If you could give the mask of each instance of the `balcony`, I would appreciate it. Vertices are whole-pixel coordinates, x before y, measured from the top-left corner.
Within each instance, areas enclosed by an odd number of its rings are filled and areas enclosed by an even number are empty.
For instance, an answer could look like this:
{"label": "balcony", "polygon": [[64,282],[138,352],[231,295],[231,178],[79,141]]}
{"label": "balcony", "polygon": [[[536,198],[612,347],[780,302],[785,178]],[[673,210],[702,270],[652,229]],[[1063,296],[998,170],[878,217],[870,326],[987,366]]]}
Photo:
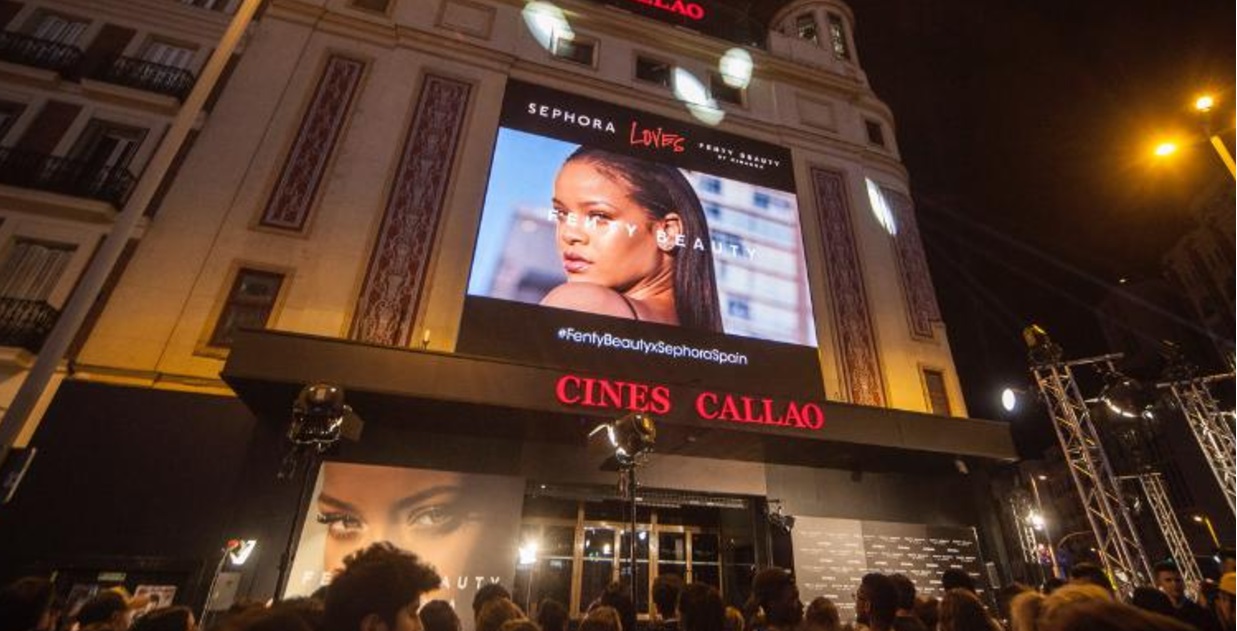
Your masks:
{"label": "balcony", "polygon": [[135,182],[135,177],[125,168],[91,163],[11,148],[0,147],[0,184],[27,188],[107,202],[118,209],[122,208]]}
{"label": "balcony", "polygon": [[8,31],[0,31],[0,61],[41,68],[65,75],[73,72],[81,62],[83,54],[79,48]]}
{"label": "balcony", "polygon": [[101,81],[173,97],[181,101],[188,95],[196,80],[193,74],[181,68],[158,64],[140,59],[128,57],[117,57],[109,63],[101,64],[95,69],[89,71],[88,77]]}
{"label": "balcony", "polygon": [[45,302],[4,297],[0,297],[0,347],[19,347],[37,355],[59,316],[59,311]]}

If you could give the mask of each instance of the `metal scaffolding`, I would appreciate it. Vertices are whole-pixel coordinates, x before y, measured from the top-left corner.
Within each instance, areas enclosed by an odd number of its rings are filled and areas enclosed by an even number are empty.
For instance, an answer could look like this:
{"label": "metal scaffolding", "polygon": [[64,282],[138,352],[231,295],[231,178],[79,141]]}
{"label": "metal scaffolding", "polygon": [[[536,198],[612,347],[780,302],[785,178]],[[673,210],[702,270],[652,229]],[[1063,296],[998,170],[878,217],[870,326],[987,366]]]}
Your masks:
{"label": "metal scaffolding", "polygon": [[1074,368],[1082,366],[1093,366],[1102,371],[1115,372],[1114,362],[1122,356],[1116,354],[1065,362],[1061,360],[1061,350],[1044,335],[1042,339],[1027,342],[1031,349],[1031,372],[1047,406],[1066,462],[1097,544],[1096,550],[1107,572],[1121,593],[1128,597],[1134,587],[1149,583],[1150,568],[1132,519],[1122,500],[1120,483],[1113,473],[1083,396],[1075,379]]}
{"label": "metal scaffolding", "polygon": [[1045,579],[1040,562],[1037,548],[1038,544],[1033,528],[1028,517],[1030,509],[1030,503],[1025,491],[1014,491],[1010,496],[1008,500],[1013,523],[1018,533],[1018,538],[1024,561],[1028,567],[1028,573],[1032,566],[1041,566],[1038,578],[1041,582]]}
{"label": "metal scaffolding", "polygon": [[1187,590],[1193,592],[1202,581],[1202,575],[1166,492],[1161,474],[1157,472],[1148,472],[1137,475],[1121,477],[1121,479],[1137,479],[1153,513],[1169,551],[1184,579]]}
{"label": "metal scaffolding", "polygon": [[1211,382],[1234,378],[1233,372],[1225,374],[1171,382],[1163,385],[1168,387],[1188,424],[1218,482],[1231,510],[1237,513],[1237,462],[1237,447],[1235,443],[1233,421],[1222,412],[1207,386]]}

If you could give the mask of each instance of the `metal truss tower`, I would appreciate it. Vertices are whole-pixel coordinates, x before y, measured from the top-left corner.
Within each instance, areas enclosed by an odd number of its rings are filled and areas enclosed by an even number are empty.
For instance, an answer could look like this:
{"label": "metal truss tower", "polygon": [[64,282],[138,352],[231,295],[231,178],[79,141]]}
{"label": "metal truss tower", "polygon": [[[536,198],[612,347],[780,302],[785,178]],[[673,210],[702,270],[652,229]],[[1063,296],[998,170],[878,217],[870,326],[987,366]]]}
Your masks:
{"label": "metal truss tower", "polygon": [[1161,474],[1157,472],[1148,472],[1133,476],[1125,476],[1120,479],[1136,479],[1145,495],[1171,555],[1182,575],[1188,590],[1193,591],[1200,585],[1203,577],[1192,552],[1166,492]]}
{"label": "metal truss tower", "polygon": [[1030,348],[1031,372],[1048,409],[1069,470],[1097,544],[1097,551],[1106,570],[1122,594],[1127,598],[1135,586],[1149,584],[1150,567],[1130,515],[1122,500],[1120,483],[1113,473],[1083,396],[1075,379],[1074,368],[1082,366],[1096,366],[1099,370],[1115,371],[1114,362],[1122,356],[1117,354],[1063,362],[1061,349],[1039,330],[1039,337],[1025,333]]}
{"label": "metal truss tower", "polygon": [[1235,432],[1231,419],[1226,418],[1208,388],[1209,383],[1235,377],[1233,373],[1172,382],[1166,384],[1183,414],[1220,486],[1231,510],[1237,513],[1237,452],[1234,436]]}
{"label": "metal truss tower", "polygon": [[1039,579],[1042,583],[1044,578],[1038,555],[1038,543],[1032,526],[1028,517],[1029,509],[1029,503],[1024,496],[1025,492],[1019,493],[1015,491],[1009,498],[1009,506],[1014,526],[1018,534],[1018,539],[1024,560],[1029,567],[1033,565],[1041,567]]}

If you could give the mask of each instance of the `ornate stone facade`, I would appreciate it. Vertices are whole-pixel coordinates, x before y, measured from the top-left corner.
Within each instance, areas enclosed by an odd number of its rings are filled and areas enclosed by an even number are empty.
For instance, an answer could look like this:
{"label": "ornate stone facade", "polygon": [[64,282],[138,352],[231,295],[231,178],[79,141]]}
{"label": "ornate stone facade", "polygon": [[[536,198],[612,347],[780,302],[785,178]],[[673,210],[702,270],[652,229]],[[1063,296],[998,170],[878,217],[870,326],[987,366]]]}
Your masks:
{"label": "ornate stone facade", "polygon": [[350,335],[355,340],[391,345],[408,345],[423,290],[432,246],[442,211],[453,160],[464,123],[472,86],[464,82],[426,74],[404,145],[377,239],[356,308]]}
{"label": "ornate stone facade", "polygon": [[911,330],[916,337],[934,338],[933,324],[942,320],[918,228],[912,200],[907,195],[889,188],[882,188],[883,193],[892,211],[898,230],[892,238],[898,265],[899,275],[905,296]]}

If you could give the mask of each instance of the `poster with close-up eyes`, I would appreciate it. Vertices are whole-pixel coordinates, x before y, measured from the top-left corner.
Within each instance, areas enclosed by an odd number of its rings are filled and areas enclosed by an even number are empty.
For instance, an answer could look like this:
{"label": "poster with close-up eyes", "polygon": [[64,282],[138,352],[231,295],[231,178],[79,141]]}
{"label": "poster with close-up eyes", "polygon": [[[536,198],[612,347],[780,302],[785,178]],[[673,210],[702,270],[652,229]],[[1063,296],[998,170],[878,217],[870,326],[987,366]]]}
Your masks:
{"label": "poster with close-up eyes", "polygon": [[478,587],[493,581],[510,586],[514,577],[524,488],[523,478],[435,470],[334,462],[323,463],[306,514],[284,596],[306,596],[328,583],[350,555],[375,542],[388,541],[415,554],[434,567],[443,579],[442,588],[422,598],[453,602],[468,630],[473,622],[468,610]]}
{"label": "poster with close-up eyes", "polygon": [[814,393],[820,388],[817,342],[790,151],[784,147],[586,97],[512,80],[507,85],[465,300],[457,352],[512,358],[554,367],[637,374],[644,378],[688,378],[782,394]]}

